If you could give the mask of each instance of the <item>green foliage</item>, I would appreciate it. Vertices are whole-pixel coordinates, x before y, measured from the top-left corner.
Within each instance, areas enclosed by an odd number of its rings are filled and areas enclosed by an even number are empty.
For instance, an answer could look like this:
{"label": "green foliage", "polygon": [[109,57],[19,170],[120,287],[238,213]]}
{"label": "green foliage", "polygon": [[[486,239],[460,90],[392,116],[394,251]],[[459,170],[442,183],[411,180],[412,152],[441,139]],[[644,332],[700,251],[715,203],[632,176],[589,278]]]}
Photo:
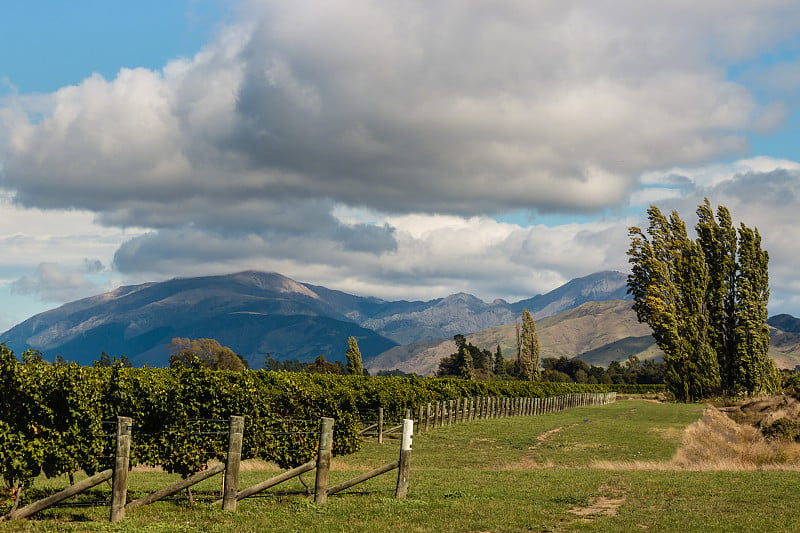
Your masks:
{"label": "green foliage", "polygon": [[542,397],[578,392],[605,392],[606,388],[568,384],[423,378],[344,376],[325,373],[214,370],[196,360],[190,366],[178,365],[173,368],[127,368],[118,360],[111,367],[46,364],[36,352],[26,352],[21,363],[4,345],[0,345],[0,472],[8,488],[26,487],[41,472],[50,477],[82,470],[91,473],[111,466],[116,416],[129,416],[133,419],[131,464],[149,464],[186,477],[199,470],[212,459],[223,460],[227,445],[228,420],[234,415],[245,416],[242,458],[260,458],[288,468],[311,460],[316,454],[318,421],[322,417],[335,418],[333,454],[342,456],[359,450],[361,420],[375,420],[379,406],[384,408],[386,421],[400,421],[408,408],[414,413],[427,402],[479,396]]}
{"label": "green foliage", "polygon": [[348,337],[348,349],[346,353],[347,365],[347,374],[352,375],[363,375],[364,371],[362,360],[362,356],[355,337]]}
{"label": "green foliage", "polygon": [[244,370],[248,365],[241,355],[237,354],[227,347],[222,346],[217,340],[204,338],[195,340],[191,340],[187,338],[173,338],[168,347],[170,355],[170,366],[181,365],[187,367],[192,365],[196,359],[203,365],[216,370]]}
{"label": "green foliage", "polygon": [[794,441],[800,441],[800,421],[785,417],[783,417],[760,429],[765,438],[773,440],[778,439]]}
{"label": "green foliage", "polygon": [[309,373],[326,374],[346,374],[347,372],[346,368],[339,362],[327,362],[324,355],[319,355],[311,364],[305,367],[304,371]]}
{"label": "green foliage", "polygon": [[521,379],[532,380],[537,380],[541,378],[539,365],[540,361],[540,352],[535,322],[528,310],[524,308],[522,318],[522,325],[520,337],[520,343],[519,372]]}
{"label": "green foliage", "polygon": [[[453,337],[457,347],[457,352],[441,359],[437,373],[438,377],[457,377],[465,379],[475,379],[484,380],[493,378],[497,372],[497,356],[492,354],[489,350],[479,348],[467,342],[464,335],[458,334]],[[505,368],[501,368],[499,376],[508,377]],[[504,364],[501,353],[500,360]]]}
{"label": "green foliage", "polygon": [[600,366],[590,365],[578,358],[569,359],[564,356],[557,358],[551,357],[542,359],[543,374],[542,376],[545,381],[564,381],[563,376],[567,376],[569,380],[576,383],[631,384],[663,384],[665,375],[665,363],[651,360],[640,362],[637,357],[632,355],[622,364],[618,361],[613,361],[607,369]]}
{"label": "green foliage", "polygon": [[767,270],[768,254],[761,249],[759,233],[742,225],[737,233],[734,229],[727,208],[718,207],[716,220],[707,199],[698,209],[697,241],[688,237],[685,225],[676,212],[666,218],[655,205],[648,209],[649,226],[646,233],[636,227],[629,228],[631,243],[628,253],[633,272],[628,277],[629,292],[634,296],[634,308],[640,321],[650,325],[657,343],[665,355],[667,386],[679,401],[693,401],[721,393],[733,395],[743,392],[751,394],[776,391],[779,383],[777,371],[767,355],[769,337],[766,321],[766,307],[769,294]]}
{"label": "green foliage", "polygon": [[492,370],[497,379],[508,379],[508,375],[507,362],[503,356],[501,348],[498,343],[496,350],[493,361],[493,366]]}

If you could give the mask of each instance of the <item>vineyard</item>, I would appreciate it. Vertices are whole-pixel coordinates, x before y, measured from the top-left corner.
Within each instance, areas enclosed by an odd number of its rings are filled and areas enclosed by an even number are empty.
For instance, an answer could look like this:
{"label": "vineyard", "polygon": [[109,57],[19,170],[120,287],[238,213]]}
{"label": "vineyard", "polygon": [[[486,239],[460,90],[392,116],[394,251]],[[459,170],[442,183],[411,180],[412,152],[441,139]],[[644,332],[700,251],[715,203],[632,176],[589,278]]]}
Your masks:
{"label": "vineyard", "polygon": [[202,367],[164,369],[160,368],[82,367],[75,364],[47,364],[33,352],[22,353],[22,362],[5,345],[0,345],[0,467],[8,494],[30,485],[39,474],[51,477],[82,471],[90,474],[112,466],[114,440],[109,422],[120,416],[131,416],[135,429],[131,446],[131,465],[142,464],[162,467],[165,471],[189,476],[211,461],[224,459],[226,442],[221,428],[208,430],[208,425],[239,414],[247,419],[241,457],[262,459],[286,468],[301,465],[315,456],[317,443],[308,421],[316,422],[323,417],[334,418],[333,455],[348,455],[360,449],[362,421],[375,420],[380,407],[387,421],[399,421],[407,409],[415,413],[420,406],[432,402],[480,396],[511,397],[547,397],[576,392],[606,392],[605,386],[509,381],[482,382],[454,379],[344,376],[262,371],[215,371]]}

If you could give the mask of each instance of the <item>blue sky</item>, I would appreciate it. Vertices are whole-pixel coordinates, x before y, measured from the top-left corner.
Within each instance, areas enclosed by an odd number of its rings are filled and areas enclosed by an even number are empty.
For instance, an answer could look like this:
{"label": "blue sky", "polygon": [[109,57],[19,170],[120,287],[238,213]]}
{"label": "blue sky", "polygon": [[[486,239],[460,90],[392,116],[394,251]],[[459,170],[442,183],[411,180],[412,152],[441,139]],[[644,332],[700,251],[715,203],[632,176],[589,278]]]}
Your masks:
{"label": "blue sky", "polygon": [[638,223],[650,202],[678,211],[689,222],[704,196],[731,209],[735,220],[759,227],[771,257],[772,312],[800,313],[795,191],[800,187],[800,7],[785,1],[681,3],[599,2],[570,5],[510,0],[489,4],[480,2],[254,1],[226,2],[208,0],[177,2],[19,2],[5,6],[0,28],[0,256],[0,331],[40,311],[125,284],[247,269],[276,271],[298,280],[385,298],[427,299],[465,290],[486,299],[520,299],[555,288],[569,279],[605,269],[626,270],[627,226]]}
{"label": "blue sky", "polygon": [[218,0],[161,2],[149,0],[132,3],[109,2],[97,0],[83,0],[79,3],[33,0],[29,2],[14,2],[4,5],[0,28],[4,46],[0,52],[3,75],[21,93],[52,92],[66,85],[76,85],[95,72],[109,79],[113,78],[122,66],[160,69],[169,60],[179,57],[191,57],[213,38],[215,29],[222,25],[229,15],[223,2]]}

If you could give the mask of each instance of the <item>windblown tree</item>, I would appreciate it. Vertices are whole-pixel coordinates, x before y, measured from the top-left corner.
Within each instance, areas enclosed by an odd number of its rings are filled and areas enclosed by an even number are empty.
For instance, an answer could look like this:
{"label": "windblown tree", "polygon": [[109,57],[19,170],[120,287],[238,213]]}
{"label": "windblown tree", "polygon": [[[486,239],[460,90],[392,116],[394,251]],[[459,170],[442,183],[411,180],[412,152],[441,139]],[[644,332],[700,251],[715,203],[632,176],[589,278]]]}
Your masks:
{"label": "windblown tree", "polygon": [[346,368],[349,375],[363,375],[364,372],[362,360],[362,356],[355,337],[348,337],[348,349],[346,353],[347,364]]}
{"label": "windblown tree", "polygon": [[762,250],[758,232],[741,225],[737,235],[727,208],[718,207],[716,220],[707,199],[698,209],[697,241],[688,236],[685,225],[676,212],[666,218],[655,205],[648,209],[649,226],[646,234],[637,227],[630,227],[631,246],[628,253],[633,272],[628,276],[628,292],[634,296],[633,307],[639,320],[651,326],[655,340],[665,355],[667,385],[679,401],[692,401],[720,393],[733,394],[744,392],[750,394],[775,390],[775,365],[767,355],[769,336],[766,323],[768,294],[767,252]]}
{"label": "windblown tree", "polygon": [[529,380],[540,380],[541,374],[539,367],[540,359],[540,351],[535,322],[528,310],[524,308],[522,318],[522,324],[520,336],[519,352],[519,374],[522,379]]}

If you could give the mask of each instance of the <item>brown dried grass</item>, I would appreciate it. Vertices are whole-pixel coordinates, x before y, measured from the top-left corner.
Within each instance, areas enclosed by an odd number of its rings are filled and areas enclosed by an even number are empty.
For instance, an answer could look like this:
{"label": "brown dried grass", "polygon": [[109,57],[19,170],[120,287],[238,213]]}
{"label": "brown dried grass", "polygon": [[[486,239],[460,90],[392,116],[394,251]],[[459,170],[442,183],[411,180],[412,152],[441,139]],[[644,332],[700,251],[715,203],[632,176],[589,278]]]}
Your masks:
{"label": "brown dried grass", "polygon": [[767,441],[758,429],[752,426],[739,424],[715,408],[710,408],[705,411],[702,419],[688,427],[684,435],[683,443],[673,459],[674,463],[685,468],[709,470],[800,469],[800,444],[782,440]]}
{"label": "brown dried grass", "polygon": [[[800,471],[800,444],[793,442],[777,440],[767,441],[758,429],[752,426],[737,423],[716,408],[707,408],[704,413],[703,418],[685,429],[682,443],[673,458],[667,462],[621,462],[595,461],[590,466],[601,469],[724,471],[763,470],[777,470]],[[771,412],[768,418],[772,418]]]}

